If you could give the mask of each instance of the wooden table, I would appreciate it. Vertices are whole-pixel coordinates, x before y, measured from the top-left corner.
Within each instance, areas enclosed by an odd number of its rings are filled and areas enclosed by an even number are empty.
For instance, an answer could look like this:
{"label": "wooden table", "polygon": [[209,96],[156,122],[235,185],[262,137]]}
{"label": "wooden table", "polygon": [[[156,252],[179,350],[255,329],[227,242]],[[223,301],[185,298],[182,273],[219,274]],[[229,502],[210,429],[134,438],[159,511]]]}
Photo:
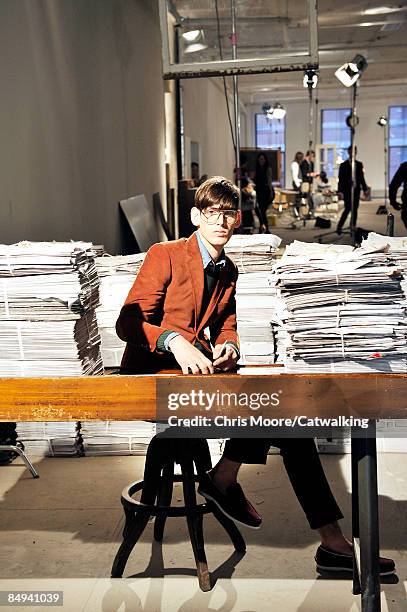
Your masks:
{"label": "wooden table", "polygon": [[[369,429],[353,431],[352,444],[352,518],[355,555],[354,594],[361,593],[363,612],[380,612],[378,506],[375,419],[382,418],[398,419],[407,417],[407,374],[321,374],[301,375],[287,374],[255,376],[229,374],[208,376],[122,376],[0,379],[0,421],[129,420],[156,420],[157,386],[169,390],[190,385],[207,386],[212,389],[215,384],[233,390],[265,388],[278,391],[282,399],[278,405],[268,409],[273,418],[293,418],[301,413],[311,417],[332,418],[340,416],[351,416],[369,419]],[[223,414],[233,416],[235,408],[222,407]],[[248,409],[242,408],[242,415],[248,414]]]}

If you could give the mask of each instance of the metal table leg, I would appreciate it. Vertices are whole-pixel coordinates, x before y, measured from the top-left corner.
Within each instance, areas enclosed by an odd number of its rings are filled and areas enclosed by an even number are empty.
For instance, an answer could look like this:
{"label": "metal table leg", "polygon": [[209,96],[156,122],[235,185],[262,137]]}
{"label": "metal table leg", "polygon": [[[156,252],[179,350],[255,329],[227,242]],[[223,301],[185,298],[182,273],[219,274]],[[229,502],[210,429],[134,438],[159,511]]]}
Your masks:
{"label": "metal table leg", "polygon": [[376,439],[376,421],[369,421],[369,427],[365,429],[358,428],[352,431],[352,520],[354,553],[355,559],[353,585],[355,595],[361,593],[362,612],[380,612],[379,543],[377,474]]}
{"label": "metal table leg", "polygon": [[31,463],[24,451],[19,447],[14,445],[0,445],[0,451],[6,450],[7,451],[11,451],[15,452],[21,456],[26,466],[30,471],[34,479],[35,478],[39,478],[39,474]]}

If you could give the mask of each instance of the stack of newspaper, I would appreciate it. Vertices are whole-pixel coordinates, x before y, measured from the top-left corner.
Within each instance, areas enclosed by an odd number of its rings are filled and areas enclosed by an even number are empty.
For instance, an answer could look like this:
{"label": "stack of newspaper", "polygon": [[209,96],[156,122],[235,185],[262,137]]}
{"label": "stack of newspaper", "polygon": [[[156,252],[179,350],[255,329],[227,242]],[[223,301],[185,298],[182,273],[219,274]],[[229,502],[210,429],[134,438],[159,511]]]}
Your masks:
{"label": "stack of newspaper", "polygon": [[401,283],[401,285],[407,300],[407,237],[391,237],[385,236],[371,232],[366,240],[361,244],[365,248],[382,248],[387,246],[389,254],[395,260],[395,264],[401,268],[403,276]]}
{"label": "stack of newspaper", "polygon": [[250,235],[238,234],[234,234],[225,247],[225,252],[234,262],[238,268],[239,273],[260,272],[271,271],[276,252],[281,242],[280,237],[270,234],[256,234]]}
{"label": "stack of newspaper", "polygon": [[97,273],[94,262],[95,253],[91,243],[77,242],[22,242],[14,245],[0,245],[0,332],[2,351],[0,358],[0,376],[18,377],[23,376],[66,376],[100,374],[102,370],[100,342],[95,313],[99,298]]}
{"label": "stack of newspaper", "polygon": [[233,259],[239,270],[239,275],[236,288],[237,329],[239,334],[241,358],[238,364],[243,365],[257,364],[264,365],[275,363],[275,336],[274,332],[276,295],[275,278],[272,269],[278,247],[281,241],[279,237],[269,234],[257,235],[234,235],[225,248],[226,254]]}
{"label": "stack of newspaper", "polygon": [[402,277],[401,268],[389,254],[387,246],[354,248],[334,245],[307,244],[296,241],[288,246],[282,259],[276,263],[277,284],[283,303],[280,314],[284,329],[281,335],[282,355],[287,371],[300,372],[389,372],[406,371],[407,346],[406,342],[407,326],[405,298],[401,285]]}
{"label": "stack of newspaper", "polygon": [[98,326],[101,337],[102,358],[104,367],[112,367],[119,366],[124,351],[125,345],[116,334],[115,325],[121,309],[143,262],[145,253],[135,255],[121,256],[106,256],[96,259],[96,266],[100,284],[100,304],[96,311]]}
{"label": "stack of newspaper", "polygon": [[154,422],[140,421],[82,421],[81,426],[81,432],[83,439],[84,452],[87,456],[110,455],[145,455],[148,444],[156,432],[156,426]]}
{"label": "stack of newspaper", "polygon": [[79,456],[83,454],[81,433],[80,430],[80,422],[17,422],[17,430],[18,442],[22,442],[26,451],[29,456],[39,456],[43,457],[48,456]]}

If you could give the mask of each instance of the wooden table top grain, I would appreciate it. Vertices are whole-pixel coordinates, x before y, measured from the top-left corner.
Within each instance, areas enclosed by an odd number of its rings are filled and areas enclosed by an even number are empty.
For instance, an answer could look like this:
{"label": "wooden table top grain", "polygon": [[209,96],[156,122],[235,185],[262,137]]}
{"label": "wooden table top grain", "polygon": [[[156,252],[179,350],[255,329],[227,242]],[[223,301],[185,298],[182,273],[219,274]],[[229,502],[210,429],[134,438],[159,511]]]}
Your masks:
{"label": "wooden table top grain", "polygon": [[[280,400],[278,405],[268,408],[274,418],[291,417],[300,414],[323,417],[354,416],[365,418],[407,418],[407,375],[403,374],[273,374],[262,376],[227,374],[215,374],[210,376],[180,375],[115,375],[48,378],[0,378],[0,421],[58,421],[81,420],[153,420],[157,418],[157,398],[171,392],[184,392],[191,388],[212,392],[220,389],[236,393],[279,393]],[[225,407],[221,412],[232,417],[236,412],[235,407]],[[242,406],[243,416],[246,410]]]}

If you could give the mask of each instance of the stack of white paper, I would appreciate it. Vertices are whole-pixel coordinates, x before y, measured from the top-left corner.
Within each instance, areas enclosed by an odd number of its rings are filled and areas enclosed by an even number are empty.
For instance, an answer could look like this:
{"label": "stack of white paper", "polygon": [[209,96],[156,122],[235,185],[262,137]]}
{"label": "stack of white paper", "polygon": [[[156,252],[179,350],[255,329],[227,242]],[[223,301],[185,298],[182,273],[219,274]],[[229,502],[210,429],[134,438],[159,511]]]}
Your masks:
{"label": "stack of white paper", "polygon": [[283,325],[283,331],[279,333],[281,352],[288,371],[303,372],[353,372],[376,371],[382,372],[405,371],[407,354],[406,336],[407,330],[406,306],[401,285],[401,268],[388,253],[387,247],[358,248],[300,243],[296,242],[288,246],[282,259],[276,263],[277,284],[283,303],[283,308],[279,312]]}
{"label": "stack of white paper", "polygon": [[142,421],[82,421],[81,426],[81,433],[83,437],[83,443],[85,455],[89,456],[108,455],[144,455],[151,438],[156,434],[156,424],[152,422]]}
{"label": "stack of white paper", "polygon": [[270,234],[258,234],[252,235],[234,234],[225,247],[225,252],[234,262],[237,266],[240,273],[244,273],[262,271],[270,271],[275,257],[275,254],[281,242],[280,237]]}
{"label": "stack of white paper", "polygon": [[80,434],[80,424],[74,421],[70,422],[17,422],[17,429],[18,442],[22,442],[26,451],[29,456],[78,456],[82,454],[82,442]]}
{"label": "stack of white paper", "polygon": [[275,336],[273,327],[276,322],[275,310],[276,306],[276,294],[275,277],[272,270],[276,255],[276,251],[281,241],[278,237],[270,234],[259,235],[234,235],[225,248],[227,255],[233,259],[239,270],[239,275],[236,287],[236,300],[237,328],[239,336],[241,357],[238,365],[261,364],[272,364],[275,360]]}
{"label": "stack of white paper", "polygon": [[23,242],[13,245],[0,245],[0,334],[2,351],[0,357],[0,376],[68,376],[103,373],[100,351],[100,341],[95,314],[95,309],[99,301],[98,279],[94,261],[95,254],[91,243],[77,242]]}
{"label": "stack of white paper", "polygon": [[132,286],[145,257],[145,253],[135,255],[121,256],[112,256],[97,258],[95,262],[100,283],[100,304],[96,311],[97,320],[101,339],[102,358],[104,367],[110,367],[119,366],[125,347],[125,343],[119,339],[114,328],[121,309]]}
{"label": "stack of white paper", "polygon": [[377,248],[388,247],[390,256],[394,258],[396,265],[401,268],[403,276],[401,283],[402,288],[407,301],[407,237],[392,237],[384,236],[372,232],[368,234],[368,238],[363,242],[362,246],[368,248]]}

